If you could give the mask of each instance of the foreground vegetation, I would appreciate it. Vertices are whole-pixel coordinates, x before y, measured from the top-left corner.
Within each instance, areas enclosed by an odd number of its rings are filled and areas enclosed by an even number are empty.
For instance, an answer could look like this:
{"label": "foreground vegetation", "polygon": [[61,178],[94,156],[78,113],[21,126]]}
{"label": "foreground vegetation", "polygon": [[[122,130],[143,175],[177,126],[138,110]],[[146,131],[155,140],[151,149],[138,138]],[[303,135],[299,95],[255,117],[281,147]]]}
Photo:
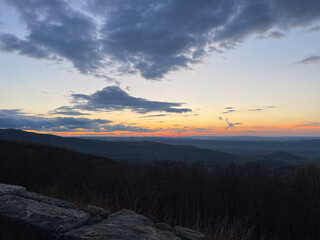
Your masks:
{"label": "foreground vegetation", "polygon": [[190,166],[182,162],[168,161],[155,161],[149,164],[127,163],[120,163],[108,159],[75,152],[65,149],[29,143],[0,141],[0,182],[26,186],[30,190],[41,192],[54,197],[62,198],[80,204],[92,204],[101,206],[112,211],[128,208],[145,215],[156,222],[166,222],[172,225],[180,225],[199,230],[218,240],[226,239],[320,239],[320,168],[315,164],[310,164],[298,167],[280,168],[271,170],[257,164],[251,164],[243,166],[233,164],[223,168],[218,168],[209,171],[199,164]]}

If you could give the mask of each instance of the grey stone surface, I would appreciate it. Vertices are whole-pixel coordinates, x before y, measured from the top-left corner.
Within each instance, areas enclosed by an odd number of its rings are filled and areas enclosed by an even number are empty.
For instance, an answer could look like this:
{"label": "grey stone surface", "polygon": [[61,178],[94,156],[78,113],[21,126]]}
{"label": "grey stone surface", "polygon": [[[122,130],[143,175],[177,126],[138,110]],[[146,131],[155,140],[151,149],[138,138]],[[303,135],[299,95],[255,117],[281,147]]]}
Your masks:
{"label": "grey stone surface", "polygon": [[0,196],[10,194],[12,194],[24,191],[27,190],[23,187],[15,185],[1,184],[0,185]]}
{"label": "grey stone surface", "polygon": [[167,224],[161,223],[154,224],[150,219],[126,209],[113,214],[102,208],[88,205],[77,209],[75,205],[65,201],[44,196],[37,193],[27,192],[23,187],[12,185],[0,184],[0,240],[90,240],[160,240],[200,240],[205,239],[204,235],[186,228],[176,227],[174,229]]}
{"label": "grey stone surface", "polygon": [[88,225],[91,225],[96,224],[102,222],[102,220],[100,216],[99,215],[96,215],[92,216],[88,222]]}
{"label": "grey stone surface", "polygon": [[15,239],[56,239],[63,233],[73,228],[78,227],[86,223],[91,217],[88,213],[76,210],[63,208],[45,203],[29,199],[14,195],[4,195],[0,197],[0,240],[2,235],[18,234]]}
{"label": "grey stone surface", "polygon": [[110,214],[110,212],[102,208],[90,205],[85,205],[81,207],[78,209],[86,212],[92,215],[93,216],[98,215],[102,218],[100,219],[106,219]]}
{"label": "grey stone surface", "polygon": [[174,233],[183,240],[203,240],[205,239],[205,235],[199,232],[186,228],[178,226],[174,227]]}
{"label": "grey stone surface", "polygon": [[156,228],[163,230],[169,231],[173,231],[173,228],[169,225],[165,223],[157,223],[155,224]]}
{"label": "grey stone surface", "polygon": [[72,209],[76,209],[76,208],[75,204],[62,200],[45,196],[37,193],[32,192],[22,191],[23,192],[18,192],[14,194],[25,198],[34,200],[40,202],[46,203],[52,205],[64,208]]}
{"label": "grey stone surface", "polygon": [[157,229],[151,221],[145,217],[137,214],[129,210],[123,210],[121,211],[110,215],[107,219],[102,222],[92,226],[84,226],[78,229],[72,230],[65,234],[63,240],[101,240],[105,239],[112,240],[175,240],[180,240],[180,238],[176,237],[173,233]]}

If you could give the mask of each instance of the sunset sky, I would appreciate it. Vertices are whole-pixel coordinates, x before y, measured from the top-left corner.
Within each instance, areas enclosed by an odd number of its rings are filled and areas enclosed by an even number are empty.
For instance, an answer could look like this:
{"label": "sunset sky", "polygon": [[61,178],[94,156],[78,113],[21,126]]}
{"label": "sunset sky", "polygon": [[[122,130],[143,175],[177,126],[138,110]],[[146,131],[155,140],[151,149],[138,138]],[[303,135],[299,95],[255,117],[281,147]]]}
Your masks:
{"label": "sunset sky", "polygon": [[79,1],[53,0],[0,0],[0,128],[14,128],[60,135],[139,136],[304,136],[320,136],[320,0],[165,0],[157,1],[143,0],[139,1],[127,0],[83,0]]}

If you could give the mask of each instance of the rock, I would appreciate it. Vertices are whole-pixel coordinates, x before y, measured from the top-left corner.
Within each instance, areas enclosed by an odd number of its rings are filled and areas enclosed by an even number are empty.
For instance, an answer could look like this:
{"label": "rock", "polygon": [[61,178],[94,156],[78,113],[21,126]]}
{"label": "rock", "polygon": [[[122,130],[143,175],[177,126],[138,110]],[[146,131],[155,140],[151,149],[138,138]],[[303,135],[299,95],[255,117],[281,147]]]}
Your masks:
{"label": "rock", "polygon": [[13,236],[12,239],[20,240],[53,239],[60,239],[63,233],[73,228],[81,226],[89,220],[91,216],[85,212],[76,210],[63,208],[56,206],[15,195],[4,195],[0,197],[0,240],[4,236]]}
{"label": "rock", "polygon": [[80,228],[72,230],[68,232],[64,235],[63,240],[102,240],[106,239],[111,240],[176,240],[181,240],[172,233],[167,231],[163,231],[156,228],[152,222],[147,218],[133,212],[129,210],[123,210],[121,211],[110,215],[107,219],[100,223],[90,226],[84,226]]}
{"label": "rock", "polygon": [[12,194],[24,191],[27,190],[23,187],[15,185],[1,184],[0,185],[0,196],[10,194]]}
{"label": "rock", "polygon": [[149,219],[130,210],[124,210],[111,214],[105,209],[89,205],[76,209],[74,204],[61,200],[44,196],[40,194],[26,191],[23,187],[12,185],[0,184],[0,239],[11,240],[92,240],[197,240],[201,240],[205,238],[203,234],[181,227],[175,227],[173,233],[171,227],[164,223],[159,223],[155,224]]}
{"label": "rock", "polygon": [[18,192],[14,194],[25,198],[31,199],[36,201],[45,203],[56,206],[69,209],[76,209],[76,205],[72,203],[62,200],[54,198],[44,196],[40,194],[32,192],[22,191],[24,192]]}
{"label": "rock", "polygon": [[110,214],[110,212],[102,208],[90,205],[85,205],[81,207],[78,209],[86,212],[90,214],[91,214],[91,216],[99,215],[101,218],[102,219],[106,219]]}
{"label": "rock", "polygon": [[205,239],[205,235],[199,232],[186,228],[178,226],[174,227],[174,233],[183,240],[203,240]]}
{"label": "rock", "polygon": [[157,223],[156,222],[155,227],[162,230],[171,231],[174,229],[169,225],[165,223]]}
{"label": "rock", "polygon": [[101,222],[102,220],[100,216],[99,215],[95,215],[91,217],[87,224],[90,225],[96,224]]}

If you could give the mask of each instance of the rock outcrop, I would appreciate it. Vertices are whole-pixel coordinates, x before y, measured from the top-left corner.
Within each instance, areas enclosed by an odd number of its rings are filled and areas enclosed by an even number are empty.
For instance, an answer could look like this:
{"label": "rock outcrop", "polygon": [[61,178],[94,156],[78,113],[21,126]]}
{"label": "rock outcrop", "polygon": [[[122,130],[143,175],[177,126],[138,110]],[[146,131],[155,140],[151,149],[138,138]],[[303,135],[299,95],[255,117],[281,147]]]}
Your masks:
{"label": "rock outcrop", "polygon": [[53,239],[66,240],[104,240],[102,239],[114,240],[201,240],[206,238],[203,234],[189,229],[177,226],[173,228],[164,223],[155,224],[147,218],[132,211],[124,209],[113,214],[103,208],[87,205],[77,209],[75,205],[66,201],[61,200],[44,196],[40,194],[29,192],[23,187],[12,185],[0,184],[0,240],[30,240],[45,239],[49,240]]}

